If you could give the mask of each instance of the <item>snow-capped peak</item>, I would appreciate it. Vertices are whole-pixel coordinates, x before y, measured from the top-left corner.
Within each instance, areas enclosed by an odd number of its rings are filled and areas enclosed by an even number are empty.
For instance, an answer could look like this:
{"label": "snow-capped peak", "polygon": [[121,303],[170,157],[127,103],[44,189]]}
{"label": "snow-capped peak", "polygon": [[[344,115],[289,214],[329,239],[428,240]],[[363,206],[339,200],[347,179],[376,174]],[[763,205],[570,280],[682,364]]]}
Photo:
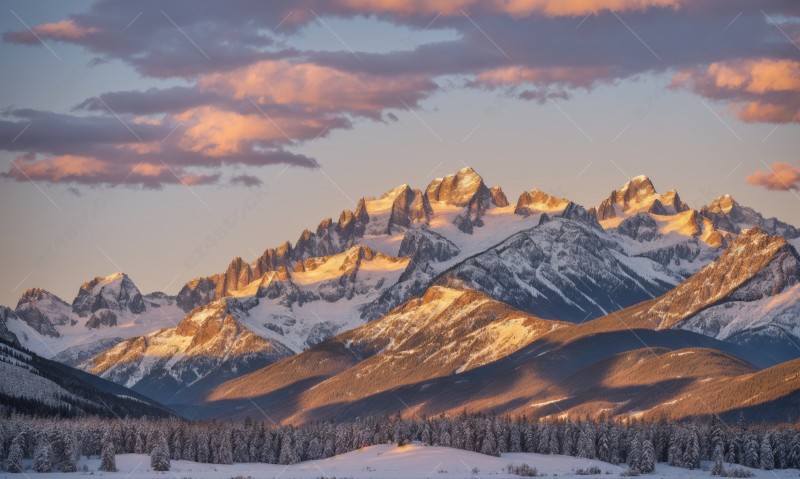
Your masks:
{"label": "snow-capped peak", "polygon": [[128,276],[124,273],[122,272],[116,272],[104,278],[104,282],[110,282],[119,281]]}
{"label": "snow-capped peak", "polygon": [[87,316],[101,309],[108,309],[119,312],[128,310],[135,314],[143,312],[145,307],[141,293],[134,283],[125,273],[118,272],[105,277],[97,277],[87,282],[82,285],[72,304],[73,311],[81,316]]}
{"label": "snow-capped peak", "polygon": [[731,212],[735,208],[738,206],[738,203],[733,199],[731,195],[725,194],[715,199],[707,208],[708,211],[715,212],[719,212],[727,214]]}

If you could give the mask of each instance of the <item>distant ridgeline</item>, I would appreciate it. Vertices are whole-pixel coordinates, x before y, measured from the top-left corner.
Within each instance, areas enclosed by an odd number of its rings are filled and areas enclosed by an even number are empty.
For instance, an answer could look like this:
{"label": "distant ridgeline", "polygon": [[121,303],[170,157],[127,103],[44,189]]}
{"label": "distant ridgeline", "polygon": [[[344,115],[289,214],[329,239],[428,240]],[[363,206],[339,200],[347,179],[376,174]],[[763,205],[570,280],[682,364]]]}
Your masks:
{"label": "distant ridgeline", "polygon": [[13,415],[68,418],[84,416],[117,417],[131,416],[170,417],[173,412],[150,399],[114,383],[55,361],[43,358],[17,345],[0,338],[0,416],[4,419]]}
{"label": "distant ridgeline", "polygon": [[[740,464],[751,468],[772,469],[800,467],[800,430],[789,427],[748,426],[742,421],[735,425],[727,425],[715,417],[704,422],[644,421],[577,420],[531,421],[523,417],[463,413],[455,417],[441,416],[433,418],[404,419],[399,416],[373,416],[346,423],[317,422],[295,427],[279,427],[249,419],[240,423],[218,422],[187,422],[175,418],[158,420],[85,418],[57,421],[14,416],[0,424],[0,449],[6,457],[0,463],[13,467],[32,457],[39,473],[53,470],[74,471],[76,455],[103,456],[103,461],[114,465],[114,453],[150,454],[159,458],[161,467],[169,468],[169,459],[221,464],[254,462],[288,464],[322,459],[376,444],[420,442],[427,445],[449,447],[496,456],[506,452],[527,452],[565,455],[601,460],[617,465],[625,464],[633,472],[652,472],[659,462],[690,469],[699,468],[701,460],[714,460],[713,475],[748,474],[740,469],[726,471],[723,463]],[[113,448],[104,446],[106,442],[102,438],[113,441]]]}

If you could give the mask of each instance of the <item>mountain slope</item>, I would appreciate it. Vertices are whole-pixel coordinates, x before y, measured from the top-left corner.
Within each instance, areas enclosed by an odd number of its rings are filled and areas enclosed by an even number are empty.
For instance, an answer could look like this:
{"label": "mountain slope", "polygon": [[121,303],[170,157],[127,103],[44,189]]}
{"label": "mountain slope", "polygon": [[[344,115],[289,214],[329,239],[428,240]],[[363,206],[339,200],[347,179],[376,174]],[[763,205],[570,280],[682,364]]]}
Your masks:
{"label": "mountain slope", "polygon": [[260,368],[290,355],[291,351],[280,343],[260,337],[242,325],[241,318],[249,316],[246,310],[237,299],[230,298],[216,301],[187,315],[176,327],[161,329],[143,336],[130,338],[84,361],[80,367],[96,375],[123,385],[165,403],[180,402],[182,397],[191,397],[196,389],[203,390],[242,374]]}
{"label": "mountain slope", "polygon": [[[664,295],[576,326],[556,327],[512,347],[506,360],[494,355],[469,367],[454,367],[454,362],[428,375],[427,362],[439,357],[459,357],[448,348],[454,341],[443,340],[431,331],[452,329],[454,321],[482,337],[484,328],[463,319],[475,317],[466,305],[438,314],[420,314],[416,307],[443,305],[436,297],[449,289],[433,287],[424,295],[380,319],[319,346],[313,352],[334,351],[339,366],[319,374],[308,360],[290,399],[283,397],[279,388],[260,388],[279,364],[218,388],[208,399],[225,405],[240,404],[247,397],[272,409],[276,416],[289,422],[301,422],[336,415],[386,414],[398,409],[399,396],[408,414],[456,413],[460,409],[505,411],[539,416],[594,413],[601,409],[615,415],[642,415],[682,401],[680,414],[697,415],[739,410],[732,401],[716,400],[718,407],[687,399],[694,397],[709,403],[713,391],[747,378],[754,384],[761,380],[776,391],[755,400],[734,395],[741,403],[754,405],[749,414],[762,415],[769,406],[785,409],[800,388],[800,377],[768,373],[758,376],[757,367],[775,367],[777,362],[798,357],[798,351],[762,351],[759,344],[721,342],[708,335],[679,328],[680,324],[729,300],[753,302],[780,295],[797,283],[797,254],[781,237],[768,236],[756,228],[742,232],[716,261]],[[481,349],[459,338],[457,351],[469,358],[481,358]],[[428,328],[417,344],[406,339],[414,336],[420,323]],[[573,228],[575,222],[563,219],[558,221]],[[341,360],[351,353],[355,359]],[[500,349],[492,342],[489,349]],[[789,384],[778,384],[779,377]],[[379,341],[372,341],[371,331]]]}
{"label": "mountain slope", "polygon": [[143,296],[128,276],[122,273],[116,273],[105,278],[99,277],[83,284],[73,302],[69,304],[48,291],[38,288],[29,289],[22,295],[12,316],[8,316],[5,321],[6,328],[17,337],[21,345],[43,357],[54,358],[66,364],[75,365],[81,360],[123,339],[176,324],[183,314],[175,303],[175,299],[159,292]]}
{"label": "mountain slope", "polygon": [[139,416],[160,417],[171,416],[172,412],[146,397],[110,382],[50,360],[42,358],[27,350],[4,341],[0,341],[0,405],[22,414],[38,414],[46,416],[64,416],[97,415],[105,417]]}
{"label": "mountain slope", "polygon": [[[470,371],[507,356],[553,330],[572,327],[569,323],[544,320],[513,309],[478,292],[433,287],[422,297],[411,301],[382,318],[340,335],[291,358],[215,388],[206,399],[212,402],[210,411],[220,411],[229,402],[235,403],[252,398],[260,407],[269,409],[276,417],[291,421],[303,420],[304,414],[340,400],[358,400],[405,385]],[[390,402],[397,408],[397,399]]]}
{"label": "mountain slope", "polygon": [[602,230],[588,222],[559,218],[555,218],[539,226],[517,234],[497,246],[466,260],[447,271],[437,280],[436,284],[480,290],[512,306],[546,318],[559,319],[580,322],[653,297],[666,291],[681,278],[654,269],[649,261],[628,257],[611,242]]}
{"label": "mountain slope", "polygon": [[630,315],[634,324],[646,323],[657,328],[678,328],[741,344],[767,344],[788,349],[791,354],[800,342],[800,257],[796,251],[783,237],[766,235],[758,227],[743,231],[718,259],[658,300],[647,305],[649,309]]}

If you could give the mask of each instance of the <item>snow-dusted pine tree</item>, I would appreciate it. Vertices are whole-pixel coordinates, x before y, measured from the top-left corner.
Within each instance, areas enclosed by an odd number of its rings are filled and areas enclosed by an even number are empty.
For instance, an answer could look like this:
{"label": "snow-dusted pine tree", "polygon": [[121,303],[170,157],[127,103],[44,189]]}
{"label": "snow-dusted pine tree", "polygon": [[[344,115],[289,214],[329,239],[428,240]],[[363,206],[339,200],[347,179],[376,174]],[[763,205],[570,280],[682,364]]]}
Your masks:
{"label": "snow-dusted pine tree", "polygon": [[309,442],[308,449],[306,453],[308,460],[314,461],[318,460],[323,459],[323,452],[322,447],[318,438],[314,437]]}
{"label": "snow-dusted pine tree", "polygon": [[759,464],[760,468],[766,470],[771,470],[775,468],[775,464],[772,446],[771,444],[770,433],[766,432],[763,437],[761,442],[760,449],[760,459]]}
{"label": "snow-dusted pine tree", "polygon": [[137,430],[135,434],[136,436],[135,444],[134,449],[134,453],[139,454],[143,454],[146,452],[145,435],[143,432]]}
{"label": "snow-dusted pine tree", "polygon": [[151,468],[152,470],[161,472],[170,470],[170,453],[166,438],[163,434],[157,433],[154,437],[154,441],[155,443],[151,451],[150,456]]}
{"label": "snow-dusted pine tree", "polygon": [[112,434],[110,428],[107,427],[102,439],[101,461],[99,469],[100,471],[109,472],[116,472],[115,448]]}
{"label": "snow-dusted pine tree", "polygon": [[718,442],[712,455],[712,459],[714,462],[711,472],[711,476],[726,476],[726,472],[724,468],[723,460],[724,456],[724,451],[722,443]]}
{"label": "snow-dusted pine tree", "polygon": [[196,442],[196,452],[197,462],[202,463],[209,463],[211,458],[210,443],[207,431],[205,428],[202,428],[197,431]]}
{"label": "snow-dusted pine tree", "polygon": [[230,435],[226,429],[220,432],[219,448],[217,454],[217,463],[222,464],[233,464],[233,457],[231,440]]}
{"label": "snow-dusted pine tree", "polygon": [[610,462],[611,453],[610,440],[609,436],[608,427],[602,425],[598,437],[597,458],[602,461]]}
{"label": "snow-dusted pine tree", "polygon": [[63,455],[61,469],[64,472],[73,472],[77,471],[77,461],[79,454],[76,435],[72,430],[63,431]]}
{"label": "snow-dusted pine tree", "polygon": [[246,441],[244,435],[243,431],[237,428],[233,432],[233,462],[243,463],[248,462],[248,457],[249,455]]}
{"label": "snow-dusted pine tree", "polygon": [[700,453],[700,448],[698,432],[696,427],[693,425],[686,439],[686,444],[682,459],[682,466],[692,470],[699,467],[701,454]]}
{"label": "snow-dusted pine tree", "polygon": [[800,468],[800,431],[797,431],[792,437],[788,452],[787,452],[789,464],[790,467],[796,468]]}
{"label": "snow-dusted pine tree", "polygon": [[486,455],[497,456],[499,455],[497,447],[497,442],[494,434],[490,429],[486,433],[481,449],[481,453]]}
{"label": "snow-dusted pine tree", "polygon": [[755,468],[759,468],[759,445],[757,436],[754,434],[749,434],[745,440],[742,464],[748,467]]}
{"label": "snow-dusted pine tree", "polygon": [[294,453],[294,449],[292,445],[291,435],[287,431],[283,436],[281,440],[281,446],[279,458],[279,463],[285,465],[293,464],[295,461]]}
{"label": "snow-dusted pine tree", "polygon": [[510,439],[509,452],[515,453],[522,452],[522,444],[521,433],[519,423],[515,421],[511,429],[510,434]]}
{"label": "snow-dusted pine tree", "polygon": [[180,430],[176,430],[173,435],[170,448],[171,458],[177,460],[181,459],[183,452],[183,447],[182,434]]}
{"label": "snow-dusted pine tree", "polygon": [[595,436],[594,427],[588,419],[581,424],[580,431],[577,442],[577,457],[593,459],[596,457],[595,444]]}
{"label": "snow-dusted pine tree", "polygon": [[36,472],[44,473],[52,471],[53,466],[52,447],[46,434],[40,434],[37,440],[34,455],[34,462],[33,467]]}
{"label": "snow-dusted pine tree", "polygon": [[5,468],[7,472],[16,473],[22,472],[22,468],[23,452],[22,445],[24,442],[24,438],[23,433],[19,433],[13,440],[9,448],[8,456],[6,461]]}
{"label": "snow-dusted pine tree", "polygon": [[643,444],[640,433],[636,433],[631,442],[628,452],[627,459],[627,463],[630,470],[639,472],[641,469],[642,456],[643,448]]}
{"label": "snow-dusted pine tree", "polygon": [[639,467],[639,472],[644,473],[652,473],[655,469],[656,458],[655,451],[653,444],[650,440],[644,440],[642,443],[642,448],[641,459]]}
{"label": "snow-dusted pine tree", "polygon": [[451,437],[449,432],[448,432],[445,428],[440,435],[439,440],[439,444],[443,447],[451,447],[452,441]]}

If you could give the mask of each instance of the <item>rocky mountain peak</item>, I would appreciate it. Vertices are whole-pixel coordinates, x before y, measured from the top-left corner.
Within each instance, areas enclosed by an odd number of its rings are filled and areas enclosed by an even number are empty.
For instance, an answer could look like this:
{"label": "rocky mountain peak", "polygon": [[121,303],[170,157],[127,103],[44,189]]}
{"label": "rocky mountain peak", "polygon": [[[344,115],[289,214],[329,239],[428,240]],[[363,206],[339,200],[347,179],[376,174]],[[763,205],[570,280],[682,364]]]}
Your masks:
{"label": "rocky mountain peak", "polygon": [[366,200],[362,197],[358,202],[357,206],[354,212],[354,215],[357,221],[359,221],[365,224],[369,222],[370,218],[366,208]]}
{"label": "rocky mountain peak", "polygon": [[656,190],[651,180],[646,175],[639,175],[629,180],[617,193],[620,202],[628,202],[636,198],[644,198],[656,194]]}
{"label": "rocky mountain peak", "polygon": [[733,210],[739,207],[738,203],[733,199],[731,195],[726,194],[717,198],[709,205],[703,208],[703,210],[708,212],[715,213],[729,214]]}
{"label": "rocky mountain peak", "polygon": [[619,190],[612,191],[608,198],[602,201],[594,212],[597,219],[601,221],[642,212],[658,215],[673,215],[691,209],[680,198],[676,190],[672,189],[661,195],[658,194],[651,180],[647,176],[641,175],[628,180]]}
{"label": "rocky mountain peak", "polygon": [[739,204],[728,194],[715,199],[710,205],[704,206],[699,213],[710,220],[714,225],[718,229],[732,233],[738,233],[742,230],[756,226],[766,233],[773,235],[779,235],[791,239],[800,237],[800,230],[794,226],[783,222],[775,218],[766,218],[754,209]]}
{"label": "rocky mountain peak", "polygon": [[510,204],[505,194],[500,186],[494,186],[490,188],[493,204],[498,207],[506,207]]}
{"label": "rocky mountain peak", "polygon": [[384,193],[380,197],[380,199],[396,198],[398,196],[407,192],[411,190],[411,187],[407,184],[402,184]]}
{"label": "rocky mountain peak", "polygon": [[57,326],[71,324],[73,320],[69,305],[57,296],[41,288],[32,288],[25,291],[18,302],[15,312],[16,316],[42,335],[53,337],[60,337]]}
{"label": "rocky mountain peak", "polygon": [[783,237],[766,234],[758,226],[742,231],[736,239],[732,241],[717,260],[702,269],[659,300],[652,306],[652,311],[660,322],[659,327],[668,328],[706,307],[728,300],[752,301],[778,294],[789,286],[800,283],[800,258]]}
{"label": "rocky mountain peak", "polygon": [[25,291],[18,302],[18,306],[23,303],[34,301],[39,301],[47,299],[51,299],[59,303],[68,304],[57,296],[44,289],[33,287],[35,288],[30,288]]}
{"label": "rocky mountain peak", "polygon": [[475,172],[471,167],[466,167],[453,174],[433,180],[428,186],[425,193],[431,201],[438,201],[457,206],[472,206],[474,202],[479,202],[483,203],[484,208],[489,207],[488,203],[491,199],[491,193],[484,183],[482,177]]}
{"label": "rocky mountain peak", "polygon": [[145,311],[145,305],[141,293],[134,283],[126,274],[119,272],[106,277],[97,277],[82,284],[72,304],[72,311],[84,317],[101,309],[106,309],[118,312],[129,311],[134,314],[139,314]]}
{"label": "rocky mountain peak", "polygon": [[515,214],[524,216],[528,216],[536,212],[550,212],[566,208],[569,203],[569,200],[552,196],[538,189],[523,192],[518,199],[515,209]]}

